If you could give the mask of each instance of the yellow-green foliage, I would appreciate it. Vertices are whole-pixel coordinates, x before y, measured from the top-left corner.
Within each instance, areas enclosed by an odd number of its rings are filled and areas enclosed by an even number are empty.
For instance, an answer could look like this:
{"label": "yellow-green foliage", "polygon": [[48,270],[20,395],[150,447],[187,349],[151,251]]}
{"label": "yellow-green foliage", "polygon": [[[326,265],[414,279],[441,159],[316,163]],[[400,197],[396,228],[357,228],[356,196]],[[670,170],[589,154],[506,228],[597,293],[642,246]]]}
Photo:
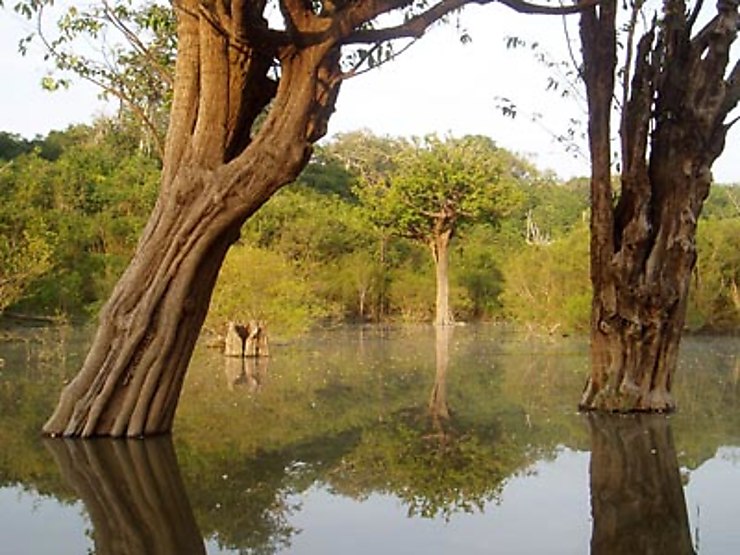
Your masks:
{"label": "yellow-green foliage", "polygon": [[501,297],[507,317],[524,324],[534,324],[553,330],[563,330],[586,329],[588,325],[591,297],[589,278],[588,229],[582,224],[562,239],[544,245],[526,245],[517,252],[513,252],[506,258],[503,268],[505,284]]}
{"label": "yellow-green foliage", "polygon": [[317,321],[333,316],[337,309],[318,296],[314,291],[311,284],[296,267],[278,253],[244,245],[235,245],[228,253],[221,271],[212,299],[206,325],[219,330],[230,320],[239,321],[257,319],[266,321],[271,334],[280,337],[290,336],[306,330]]}
{"label": "yellow-green foliage", "polygon": [[702,220],[699,225],[697,235],[698,260],[691,286],[687,322],[690,328],[734,330],[740,329],[740,218],[717,220]]}

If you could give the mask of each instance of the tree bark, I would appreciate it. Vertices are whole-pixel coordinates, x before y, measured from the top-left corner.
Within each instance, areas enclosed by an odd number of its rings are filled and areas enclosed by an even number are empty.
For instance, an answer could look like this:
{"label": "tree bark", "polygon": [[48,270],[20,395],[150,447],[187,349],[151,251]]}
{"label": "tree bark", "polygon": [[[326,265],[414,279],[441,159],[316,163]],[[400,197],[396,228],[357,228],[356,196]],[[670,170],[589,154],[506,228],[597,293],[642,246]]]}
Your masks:
{"label": "tree bark", "polygon": [[452,230],[446,229],[435,234],[430,246],[435,264],[436,288],[436,304],[435,325],[440,326],[448,326],[454,324],[454,319],[449,304],[449,246],[452,235]]}
{"label": "tree bark", "polygon": [[692,38],[692,23],[682,0],[665,0],[665,22],[657,33],[653,28],[639,42],[629,98],[623,109],[621,130],[622,170],[618,203],[614,204],[610,171],[609,117],[616,55],[616,40],[614,30],[614,2],[605,3],[582,14],[581,29],[589,112],[589,134],[592,159],[591,276],[593,291],[591,330],[592,369],[580,403],[582,409],[616,411],[671,411],[675,406],[671,389],[685,317],[688,291],[696,257],[695,237],[698,218],[711,183],[711,165],[722,151],[728,126],[723,122],[740,98],[739,65],[725,78],[730,46],[736,37],[738,19],[737,0],[719,4],[717,17]]}
{"label": "tree bark", "polygon": [[164,438],[145,442],[96,441],[92,442],[54,441],[47,440],[46,445],[53,455],[64,479],[82,500],[92,523],[95,552],[101,554],[206,554],[205,545],[195,520],[180,474],[173,446],[169,439]]}
{"label": "tree bark", "polygon": [[[176,3],[179,45],[174,100],[166,147],[160,195],[131,262],[100,315],[99,327],[80,374],[63,390],[57,408],[43,428],[48,435],[132,437],[170,432],[186,369],[207,310],[218,272],[228,248],[238,239],[241,225],[279,188],[294,179],[307,162],[313,142],[322,136],[335,102],[340,81],[339,54],[335,39],[299,48],[270,51],[264,44],[251,49],[238,37],[253,34],[257,19],[240,23],[241,12],[232,15],[206,12],[196,1]],[[280,58],[281,75],[277,85],[267,76],[274,57]],[[269,113],[258,131],[253,134],[253,122],[270,101]],[[237,33],[226,32],[225,27],[236,27]]]}
{"label": "tree bark", "polygon": [[591,553],[595,555],[607,554],[612,555],[654,554],[694,555],[680,474],[669,421],[662,415],[639,415],[626,417],[592,414],[588,417],[591,439],[590,481],[593,522]]}

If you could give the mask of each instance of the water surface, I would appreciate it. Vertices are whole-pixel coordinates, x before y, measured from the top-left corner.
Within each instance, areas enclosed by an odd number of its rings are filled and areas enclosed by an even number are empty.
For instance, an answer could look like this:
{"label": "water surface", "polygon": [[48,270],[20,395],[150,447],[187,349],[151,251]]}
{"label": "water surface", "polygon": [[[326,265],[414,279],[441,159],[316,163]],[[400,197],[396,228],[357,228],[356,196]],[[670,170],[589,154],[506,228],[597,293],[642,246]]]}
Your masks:
{"label": "water surface", "polygon": [[459,553],[740,553],[740,533],[735,521],[740,511],[740,417],[738,394],[740,338],[689,337],[684,342],[675,390],[680,409],[676,415],[604,418],[577,414],[575,407],[588,368],[586,339],[523,335],[493,326],[468,326],[437,334],[432,327],[419,327],[348,329],[317,333],[284,345],[272,345],[270,359],[241,362],[199,345],[189,372],[178,411],[173,437],[142,441],[71,441],[42,439],[37,431],[52,409],[62,383],[76,372],[89,334],[84,330],[58,329],[14,330],[0,345],[0,446],[0,554],[76,553]]}

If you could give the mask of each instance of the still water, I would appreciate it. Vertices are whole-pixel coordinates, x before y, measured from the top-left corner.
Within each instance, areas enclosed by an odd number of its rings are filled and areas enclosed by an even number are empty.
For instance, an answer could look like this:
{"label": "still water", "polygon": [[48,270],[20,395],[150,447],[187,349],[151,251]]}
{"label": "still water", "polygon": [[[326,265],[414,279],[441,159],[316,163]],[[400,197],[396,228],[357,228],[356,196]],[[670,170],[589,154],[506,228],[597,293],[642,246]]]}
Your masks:
{"label": "still water", "polygon": [[740,554],[740,338],[687,337],[675,388],[680,410],[673,416],[605,417],[581,415],[574,410],[588,368],[586,339],[521,335],[496,326],[466,326],[440,333],[429,327],[346,329],[320,333],[271,347],[271,358],[258,361],[229,360],[202,345],[197,349],[180,402],[173,437],[141,441],[72,441],[42,439],[38,432],[62,385],[78,368],[88,335],[85,330],[58,329],[14,330],[0,342],[0,440],[0,554],[175,554],[186,553],[405,554],[466,553],[545,554]]}

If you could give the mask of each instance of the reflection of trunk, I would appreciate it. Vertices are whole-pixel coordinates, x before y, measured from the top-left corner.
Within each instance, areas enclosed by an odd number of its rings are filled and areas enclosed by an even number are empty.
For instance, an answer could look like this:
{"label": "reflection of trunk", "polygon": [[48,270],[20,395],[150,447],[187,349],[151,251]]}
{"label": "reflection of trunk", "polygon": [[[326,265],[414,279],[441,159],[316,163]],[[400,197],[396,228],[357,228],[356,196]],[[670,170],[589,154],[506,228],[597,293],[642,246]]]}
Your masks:
{"label": "reflection of trunk", "polygon": [[169,437],[144,441],[122,441],[100,440],[93,442],[84,442],[65,440],[47,440],[46,445],[53,455],[64,478],[84,503],[94,528],[93,535],[96,554],[205,554],[206,550],[191,509],[180,475],[174,450]]}
{"label": "reflection of trunk", "polygon": [[435,325],[440,326],[445,326],[453,324],[454,320],[449,305],[449,245],[452,235],[452,230],[445,230],[436,233],[432,243],[430,245],[435,264],[436,278],[436,308]]}
{"label": "reflection of trunk", "polygon": [[592,446],[590,470],[593,525],[591,553],[597,555],[669,554],[674,555],[693,554],[683,491],[669,421],[661,415],[638,415],[633,417],[593,414],[588,416]]}
{"label": "reflection of trunk", "polygon": [[445,326],[438,326],[436,329],[436,372],[434,385],[431,394],[429,404],[429,411],[431,416],[434,429],[439,432],[443,432],[443,423],[449,420],[450,414],[447,399],[447,374],[449,363],[449,346],[452,335],[452,328]]}
{"label": "reflection of trunk", "polygon": [[638,43],[630,92],[625,98],[620,131],[622,169],[619,202],[614,206],[612,196],[609,119],[614,80],[614,62],[616,58],[615,20],[616,2],[608,0],[583,12],[581,23],[586,85],[589,105],[589,133],[592,164],[591,276],[593,288],[591,332],[592,344],[592,371],[580,404],[582,408],[616,411],[662,411],[674,409],[671,387],[685,315],[690,278],[697,258],[695,241],[697,221],[712,180],[711,165],[723,150],[727,127],[722,123],[740,98],[740,65],[735,65],[730,82],[723,80],[731,43],[735,40],[738,21],[737,2],[718,3],[718,15],[702,32],[692,34],[693,23],[683,0],[665,0],[665,22],[645,35]]}
{"label": "reflection of trunk", "polygon": [[245,358],[224,358],[224,370],[227,381],[227,388],[233,391],[236,386],[245,387],[251,393],[258,391],[267,372],[268,359],[257,357],[249,357]]}

